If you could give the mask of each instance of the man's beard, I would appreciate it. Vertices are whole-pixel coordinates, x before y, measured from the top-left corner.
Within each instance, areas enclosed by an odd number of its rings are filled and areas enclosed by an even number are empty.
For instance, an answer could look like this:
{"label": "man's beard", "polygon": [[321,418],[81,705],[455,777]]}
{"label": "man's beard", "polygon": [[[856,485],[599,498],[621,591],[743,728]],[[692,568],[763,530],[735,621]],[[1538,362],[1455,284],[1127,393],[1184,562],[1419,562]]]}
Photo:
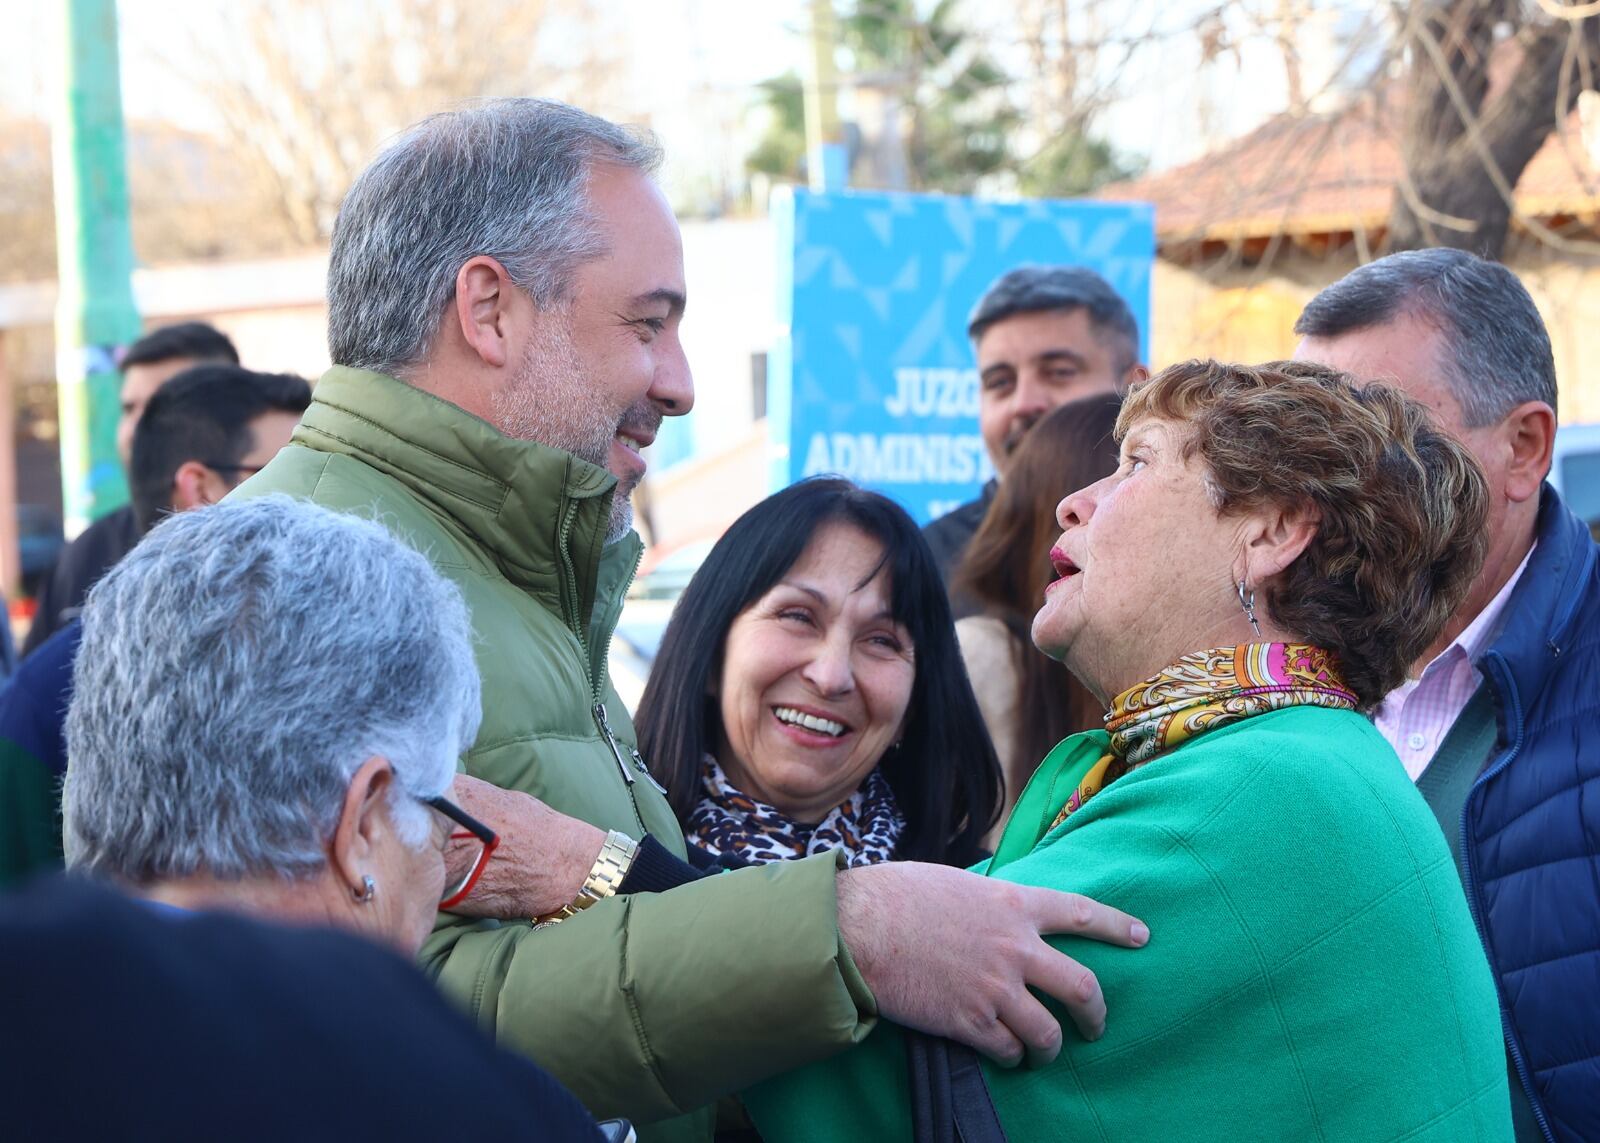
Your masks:
{"label": "man's beard", "polygon": [[[647,430],[653,435],[663,416],[658,408],[645,397],[619,415],[597,405],[594,387],[580,361],[567,315],[551,314],[545,337],[531,339],[511,383],[494,395],[492,402],[495,428],[510,438],[536,442],[565,452],[604,469],[609,469],[610,447],[620,427]],[[619,480],[613,495],[604,541],[608,546],[627,534],[633,523],[631,495],[639,480],[632,476]]]}

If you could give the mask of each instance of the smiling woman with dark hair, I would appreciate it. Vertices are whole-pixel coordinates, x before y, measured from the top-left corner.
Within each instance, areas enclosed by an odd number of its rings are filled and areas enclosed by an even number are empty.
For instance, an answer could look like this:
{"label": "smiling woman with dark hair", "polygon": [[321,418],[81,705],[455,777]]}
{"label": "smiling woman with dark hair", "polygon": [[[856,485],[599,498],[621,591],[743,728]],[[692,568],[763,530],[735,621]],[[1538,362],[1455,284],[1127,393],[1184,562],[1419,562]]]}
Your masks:
{"label": "smiling woman with dark hair", "polygon": [[803,481],[770,497],[742,515],[716,545],[675,608],[636,718],[642,752],[667,790],[689,840],[729,862],[765,862],[839,847],[855,865],[894,858],[968,865],[982,857],[981,839],[995,815],[999,794],[998,764],[960,658],[946,596],[926,544],[910,517],[891,501],[838,478]]}

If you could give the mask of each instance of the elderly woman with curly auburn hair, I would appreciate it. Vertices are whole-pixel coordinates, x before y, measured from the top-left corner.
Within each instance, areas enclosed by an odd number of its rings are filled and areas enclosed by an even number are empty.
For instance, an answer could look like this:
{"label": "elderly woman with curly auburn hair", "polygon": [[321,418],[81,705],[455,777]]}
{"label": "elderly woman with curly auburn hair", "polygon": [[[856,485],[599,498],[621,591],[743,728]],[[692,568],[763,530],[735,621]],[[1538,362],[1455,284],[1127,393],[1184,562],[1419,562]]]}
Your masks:
{"label": "elderly woman with curly auburn hair", "polygon": [[1007,1071],[889,1024],[844,1055],[754,1089],[747,1100],[767,1143],[855,1139],[1144,1139],[1509,1140],[1511,1131],[1497,1000],[1442,834],[1389,747],[1366,716],[1430,642],[1469,588],[1482,557],[1486,483],[1470,456],[1399,392],[1305,363],[1244,367],[1190,361],[1133,390],[1119,416],[1120,467],[1059,503],[1054,579],[1032,624],[1035,644],[1064,663],[1107,707],[1105,729],[1072,736],[1051,751],[1022,795],[986,872],[992,878],[1082,892],[1147,918],[1154,936],[1139,955],[1066,937],[1054,941],[1096,972],[1114,1009],[1103,1039],[1065,1043],[1055,1060]]}

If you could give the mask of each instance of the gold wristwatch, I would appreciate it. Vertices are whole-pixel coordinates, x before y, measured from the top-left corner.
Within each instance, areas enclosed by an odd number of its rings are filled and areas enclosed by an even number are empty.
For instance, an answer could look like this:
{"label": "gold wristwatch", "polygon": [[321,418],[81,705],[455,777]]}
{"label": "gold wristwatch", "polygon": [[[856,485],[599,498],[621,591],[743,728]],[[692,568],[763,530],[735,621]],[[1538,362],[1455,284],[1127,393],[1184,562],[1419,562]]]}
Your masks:
{"label": "gold wristwatch", "polygon": [[598,856],[581,888],[573,901],[550,913],[534,918],[535,925],[554,924],[571,917],[601,900],[614,895],[632,865],[638,850],[638,843],[623,833],[613,830],[608,833]]}

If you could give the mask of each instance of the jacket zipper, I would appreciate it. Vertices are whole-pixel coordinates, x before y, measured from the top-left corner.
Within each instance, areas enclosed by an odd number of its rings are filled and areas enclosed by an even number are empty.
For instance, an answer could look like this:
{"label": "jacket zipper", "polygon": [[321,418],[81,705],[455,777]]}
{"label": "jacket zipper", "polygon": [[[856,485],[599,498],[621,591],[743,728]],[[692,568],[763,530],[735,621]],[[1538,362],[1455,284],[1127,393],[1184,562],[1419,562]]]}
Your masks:
{"label": "jacket zipper", "polygon": [[[570,535],[579,505],[570,499],[562,516],[558,536],[558,545],[564,576],[563,606],[567,613],[567,625],[574,634],[586,660],[591,666],[591,713],[604,740],[613,755],[626,788],[641,832],[647,832],[631,788],[637,780],[610,726],[608,714],[601,698],[609,651],[609,634],[602,644],[598,665],[591,660],[586,632],[582,629],[581,618],[577,613],[577,597],[576,574],[569,550]],[[646,776],[657,789],[664,791],[649,774],[636,750],[631,751],[634,767]],[[624,595],[642,559],[642,552],[635,555],[633,567],[620,586]],[[614,622],[608,614],[608,625]]]}
{"label": "jacket zipper", "polygon": [[[1503,770],[1520,750],[1525,734],[1520,700],[1511,679],[1503,657],[1499,652],[1491,651],[1485,655],[1484,664],[1494,668],[1495,682],[1502,696],[1509,703],[1508,714],[1516,729],[1514,739],[1496,761],[1475,780],[1462,809],[1460,827],[1466,895],[1474,924],[1483,942],[1485,934],[1476,893],[1472,850],[1469,844],[1468,815],[1472,799],[1479,789]],[[1531,1081],[1524,1057],[1501,992],[1500,981],[1496,972],[1495,990],[1506,1041],[1515,1068],[1543,1137],[1554,1142],[1543,1107]]]}
{"label": "jacket zipper", "polygon": [[[603,695],[603,682],[606,677],[611,637],[623,604],[619,601],[605,616],[606,637],[599,649],[598,662],[592,664],[590,682],[593,702],[597,705],[601,703]],[[640,551],[635,553],[632,568],[620,584],[619,599],[625,599],[626,591],[631,584],[644,555]],[[586,634],[580,632],[580,641],[584,642],[586,661],[589,657]]]}
{"label": "jacket zipper", "polygon": [[633,760],[635,767],[658,792],[665,797],[668,793],[667,789],[655,779],[641,753],[635,748],[630,747],[629,751]]}
{"label": "jacket zipper", "polygon": [[[569,550],[570,535],[578,507],[577,503],[569,499],[565,505],[559,528],[557,546],[564,574],[562,578],[562,604],[568,627],[578,635],[580,646],[584,644],[577,604],[576,574]],[[587,648],[585,644],[585,658],[587,662]]]}
{"label": "jacket zipper", "polygon": [[[589,649],[578,612],[576,574],[569,548],[571,530],[578,510],[578,502],[568,499],[565,504],[558,533],[558,550],[562,567],[562,603],[567,626],[575,635],[586,664],[590,663]],[[591,667],[592,715],[617,764],[629,794],[630,804],[634,801],[631,789],[634,779],[611,730],[606,710],[601,700],[599,679],[604,677],[603,665],[598,675],[594,674]],[[632,807],[642,830],[643,826],[636,803]]]}
{"label": "jacket zipper", "polygon": [[619,745],[615,738],[609,723],[606,707],[600,702],[595,702],[592,709],[593,715],[600,730],[616,761],[625,784],[631,787],[635,780],[624,759]]}
{"label": "jacket zipper", "polygon": [[[625,781],[631,786],[636,779],[622,758],[622,748],[611,730],[602,698],[603,685],[608,665],[612,629],[624,603],[620,602],[615,605],[614,614],[608,612],[606,619],[608,635],[599,649],[598,667],[591,679],[592,696],[598,722],[622,770]],[[628,750],[635,771],[642,776],[660,793],[666,795],[666,790],[650,772],[641,754],[631,746]],[[629,573],[622,581],[618,599],[625,601],[626,590],[633,580],[642,561],[642,551],[636,553]]]}

